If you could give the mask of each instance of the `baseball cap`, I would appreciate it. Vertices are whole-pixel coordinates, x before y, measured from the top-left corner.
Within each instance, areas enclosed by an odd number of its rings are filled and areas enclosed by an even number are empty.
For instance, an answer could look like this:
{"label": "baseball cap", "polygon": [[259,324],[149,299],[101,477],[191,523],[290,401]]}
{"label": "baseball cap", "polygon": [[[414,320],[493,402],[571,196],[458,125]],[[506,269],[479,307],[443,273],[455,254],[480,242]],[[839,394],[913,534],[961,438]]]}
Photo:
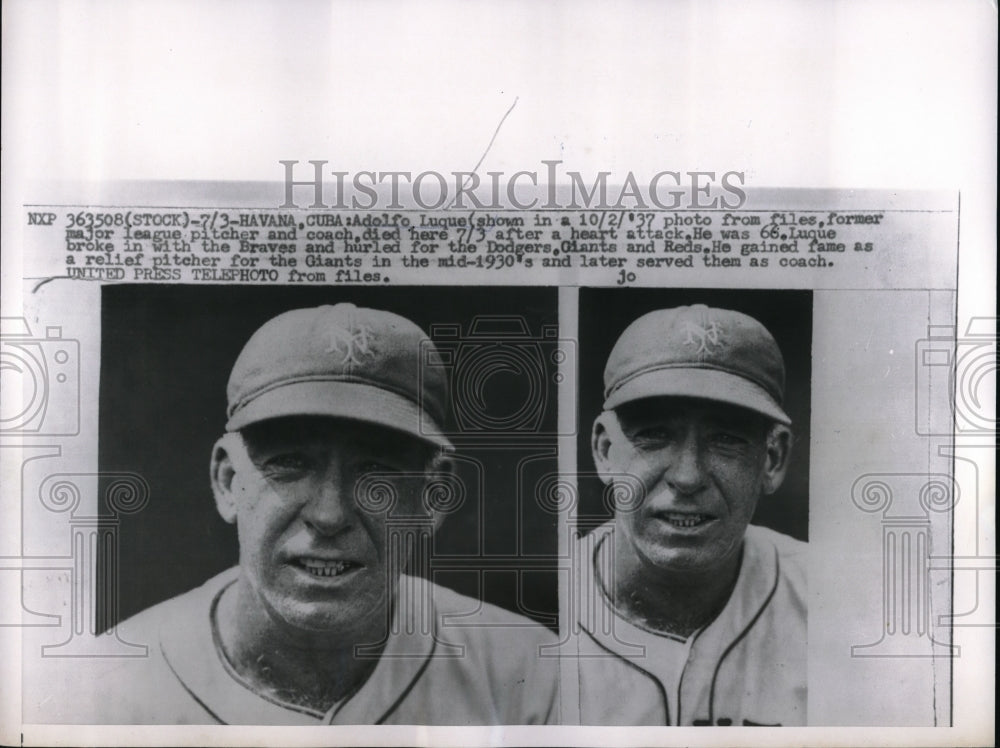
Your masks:
{"label": "baseball cap", "polygon": [[342,303],[286,312],[268,321],[253,334],[235,361],[227,386],[227,431],[235,431],[258,421],[285,416],[314,415],[354,419],[392,428],[444,447],[452,447],[441,427],[446,414],[447,392],[446,375],[441,367],[420,367],[421,357],[435,357],[436,349],[426,334],[413,322],[394,313]]}
{"label": "baseball cap", "polygon": [[650,397],[669,396],[698,398],[722,402],[753,410],[781,423],[790,424],[791,420],[782,407],[785,373],[782,355],[773,337],[759,321],[741,312],[713,308],[701,304],[653,311],[636,320],[621,334],[610,355],[604,372],[605,396],[604,408],[609,410],[626,403]]}

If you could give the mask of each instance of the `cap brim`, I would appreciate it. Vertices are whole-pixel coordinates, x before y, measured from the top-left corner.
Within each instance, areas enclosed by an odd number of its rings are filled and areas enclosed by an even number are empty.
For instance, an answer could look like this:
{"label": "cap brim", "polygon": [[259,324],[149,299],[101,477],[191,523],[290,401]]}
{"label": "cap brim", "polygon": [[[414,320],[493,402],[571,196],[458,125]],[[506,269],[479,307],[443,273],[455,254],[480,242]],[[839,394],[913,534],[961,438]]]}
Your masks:
{"label": "cap brim", "polygon": [[792,420],[770,394],[762,387],[742,377],[721,370],[704,368],[678,367],[658,369],[641,374],[627,381],[609,395],[604,404],[605,409],[609,410],[629,402],[654,397],[685,397],[703,399],[725,403],[754,411],[783,424],[790,425]]}
{"label": "cap brim", "polygon": [[311,380],[289,383],[263,392],[235,412],[226,424],[227,431],[236,431],[250,424],[274,418],[294,416],[324,416],[350,419],[375,424],[403,432],[445,448],[451,449],[452,445],[438,423],[413,401],[376,386],[355,382]]}

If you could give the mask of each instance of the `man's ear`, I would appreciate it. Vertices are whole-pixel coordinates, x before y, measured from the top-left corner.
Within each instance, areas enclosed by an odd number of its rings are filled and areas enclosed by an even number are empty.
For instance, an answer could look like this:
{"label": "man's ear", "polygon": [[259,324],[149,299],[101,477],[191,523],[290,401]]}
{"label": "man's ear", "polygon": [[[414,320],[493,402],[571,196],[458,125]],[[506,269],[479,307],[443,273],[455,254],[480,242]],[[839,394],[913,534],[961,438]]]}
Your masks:
{"label": "man's ear", "polygon": [[766,439],[766,457],[763,480],[763,488],[765,496],[771,494],[778,490],[784,481],[791,455],[793,436],[789,428],[781,424],[774,424],[770,429]]}
{"label": "man's ear", "polygon": [[432,530],[435,534],[443,523],[448,511],[449,502],[453,490],[459,490],[455,486],[457,478],[453,459],[444,453],[438,453],[429,460],[425,469],[426,477],[424,491],[424,503],[429,513],[432,524]]}
{"label": "man's ear", "polygon": [[218,512],[226,522],[231,524],[235,523],[237,515],[237,503],[232,484],[236,472],[234,468],[231,453],[233,446],[232,434],[226,434],[216,442],[213,448],[210,467],[210,477],[214,498]]}
{"label": "man's ear", "polygon": [[591,443],[593,460],[598,474],[601,479],[606,485],[611,482],[614,471],[610,453],[616,439],[624,437],[617,419],[614,413],[610,411],[604,411],[595,419],[592,430]]}

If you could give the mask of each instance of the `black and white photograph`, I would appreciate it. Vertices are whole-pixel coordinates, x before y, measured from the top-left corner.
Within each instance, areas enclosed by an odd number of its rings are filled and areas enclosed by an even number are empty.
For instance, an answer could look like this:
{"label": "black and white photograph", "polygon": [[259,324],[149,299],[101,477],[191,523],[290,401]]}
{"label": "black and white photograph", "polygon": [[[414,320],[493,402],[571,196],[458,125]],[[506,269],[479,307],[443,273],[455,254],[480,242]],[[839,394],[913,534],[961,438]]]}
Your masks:
{"label": "black and white photograph", "polygon": [[[577,518],[578,606],[574,606],[572,630],[578,642],[581,721],[592,724],[641,725],[807,725],[807,566],[812,295],[807,291],[596,289],[580,289],[580,431],[577,460],[581,467]],[[629,685],[610,694],[604,686],[611,681]]]}
{"label": "black and white photograph", "polygon": [[554,642],[558,611],[554,569],[556,517],[518,492],[518,469],[527,462],[553,471],[558,353],[556,293],[553,289],[492,289],[488,296],[463,288],[313,289],[106,286],[102,296],[101,495],[108,495],[125,472],[143,482],[145,506],[119,521],[117,565],[97,578],[97,609],[115,617],[97,623],[122,641],[122,656],[146,646],[148,656],[118,660],[92,697],[74,693],[62,721],[126,724],[540,724],[556,721],[556,665],[538,659],[538,646]]}
{"label": "black and white photograph", "polygon": [[3,89],[0,250],[0,744],[28,746],[908,746],[981,746],[995,743],[995,603],[997,6],[976,0],[552,3],[221,0],[8,0],[2,4]]}

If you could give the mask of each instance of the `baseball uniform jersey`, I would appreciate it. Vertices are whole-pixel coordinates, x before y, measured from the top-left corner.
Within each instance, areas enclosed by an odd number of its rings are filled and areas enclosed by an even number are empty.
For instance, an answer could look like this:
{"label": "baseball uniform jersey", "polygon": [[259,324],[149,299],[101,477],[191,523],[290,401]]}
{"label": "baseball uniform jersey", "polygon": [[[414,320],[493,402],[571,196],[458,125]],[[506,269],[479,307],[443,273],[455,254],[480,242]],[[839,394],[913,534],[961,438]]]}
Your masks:
{"label": "baseball uniform jersey", "polygon": [[568,671],[578,680],[580,720],[583,724],[630,725],[800,725],[806,724],[807,681],[805,543],[762,527],[749,526],[745,538],[740,572],[727,604],[713,621],[686,639],[667,636],[632,625],[616,612],[599,582],[610,575],[612,522],[577,540],[575,551],[581,571],[572,613],[575,624],[572,635],[578,665]]}
{"label": "baseball uniform jersey", "polygon": [[238,579],[235,567],[209,580],[202,586],[151,608],[118,625],[118,635],[124,640],[149,646],[148,657],[110,659],[71,663],[59,685],[66,689],[66,699],[53,699],[47,712],[53,722],[96,724],[249,724],[272,725],[372,724],[463,725],[502,724],[540,724],[556,720],[558,677],[554,660],[538,657],[538,646],[556,641],[550,631],[527,619],[415,577],[403,576],[396,615],[393,629],[371,675],[353,695],[324,712],[282,702],[252,690],[222,657],[211,616],[222,591]]}

